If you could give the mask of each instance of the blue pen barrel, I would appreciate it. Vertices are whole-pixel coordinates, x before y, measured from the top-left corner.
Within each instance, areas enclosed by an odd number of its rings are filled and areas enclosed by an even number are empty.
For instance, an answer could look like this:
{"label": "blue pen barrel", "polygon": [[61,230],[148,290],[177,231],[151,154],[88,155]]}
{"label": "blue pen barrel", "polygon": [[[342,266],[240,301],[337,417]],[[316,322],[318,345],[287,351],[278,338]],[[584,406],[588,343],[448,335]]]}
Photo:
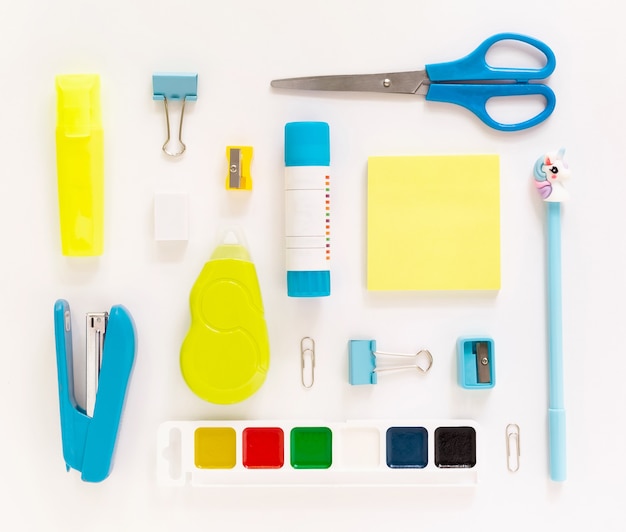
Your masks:
{"label": "blue pen barrel", "polygon": [[566,481],[566,417],[564,409],[549,409],[549,435],[550,445],[549,449],[550,477],[552,481]]}
{"label": "blue pen barrel", "polygon": [[550,476],[552,480],[563,481],[566,477],[566,437],[563,380],[562,306],[561,261],[560,202],[548,202],[547,217],[548,257],[548,323],[549,345],[549,426]]}

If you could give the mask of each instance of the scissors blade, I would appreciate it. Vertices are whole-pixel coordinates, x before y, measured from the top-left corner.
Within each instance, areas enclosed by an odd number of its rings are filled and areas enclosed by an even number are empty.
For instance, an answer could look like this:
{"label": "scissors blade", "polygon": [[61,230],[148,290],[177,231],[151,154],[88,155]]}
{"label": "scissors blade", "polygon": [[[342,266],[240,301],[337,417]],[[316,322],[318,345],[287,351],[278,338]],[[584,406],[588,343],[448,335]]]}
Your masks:
{"label": "scissors blade", "polygon": [[307,90],[340,91],[367,92],[413,94],[425,95],[428,91],[429,80],[426,70],[405,72],[356,75],[339,75],[290,78],[271,81],[271,86],[277,88]]}

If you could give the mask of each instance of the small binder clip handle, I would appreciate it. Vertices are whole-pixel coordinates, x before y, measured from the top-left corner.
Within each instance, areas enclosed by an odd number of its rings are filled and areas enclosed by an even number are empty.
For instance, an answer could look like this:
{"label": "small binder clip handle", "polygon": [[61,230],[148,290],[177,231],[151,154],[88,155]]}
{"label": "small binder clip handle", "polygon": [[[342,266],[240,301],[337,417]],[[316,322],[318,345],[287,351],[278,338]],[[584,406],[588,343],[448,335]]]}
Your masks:
{"label": "small binder clip handle", "polygon": [[[186,146],[182,139],[182,133],[185,105],[186,101],[197,101],[197,73],[155,73],[153,76],[153,100],[163,101],[165,110],[166,119],[167,135],[166,140],[162,147],[163,152],[172,157],[176,157],[181,155],[186,151]],[[168,101],[182,101],[181,111],[178,132],[178,142],[180,147],[178,151],[171,151],[167,148],[171,140]]]}
{"label": "small binder clip handle", "polygon": [[99,482],[107,478],[111,471],[113,455],[128,385],[134,362],[136,347],[135,325],[129,312],[121,305],[113,306],[109,313],[107,329],[99,374],[95,405],[92,416],[87,415],[86,411],[78,406],[74,394],[72,334],[70,308],[68,302],[61,299],[56,302],[54,310],[55,336],[63,454],[67,470],[74,469],[81,472],[81,479],[88,482]]}

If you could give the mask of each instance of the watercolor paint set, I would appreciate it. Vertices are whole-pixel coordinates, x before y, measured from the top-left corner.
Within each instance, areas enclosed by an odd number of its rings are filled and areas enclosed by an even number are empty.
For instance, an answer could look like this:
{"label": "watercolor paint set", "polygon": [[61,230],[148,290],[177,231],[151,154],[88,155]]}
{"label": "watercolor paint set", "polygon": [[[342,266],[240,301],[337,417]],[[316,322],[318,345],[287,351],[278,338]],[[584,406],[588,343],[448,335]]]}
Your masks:
{"label": "watercolor paint set", "polygon": [[351,421],[335,423],[251,420],[172,421],[163,423],[159,428],[157,442],[157,476],[161,486],[325,486],[447,486],[470,487],[477,485],[479,464],[478,451],[479,429],[474,420],[403,420]]}

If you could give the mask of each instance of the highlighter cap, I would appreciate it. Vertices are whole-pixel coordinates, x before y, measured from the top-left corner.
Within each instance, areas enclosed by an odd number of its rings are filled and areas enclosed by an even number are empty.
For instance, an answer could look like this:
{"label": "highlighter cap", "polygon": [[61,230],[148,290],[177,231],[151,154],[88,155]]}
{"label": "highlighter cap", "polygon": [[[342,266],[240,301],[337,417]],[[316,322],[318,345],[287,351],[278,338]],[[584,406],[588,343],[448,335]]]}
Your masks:
{"label": "highlighter cap", "polygon": [[62,129],[65,136],[76,137],[85,137],[90,135],[93,129],[101,129],[100,88],[100,77],[95,74],[70,74],[56,76],[57,100],[57,128]]}
{"label": "highlighter cap", "polygon": [[292,122],[285,125],[285,166],[329,166],[330,162],[330,136],[328,123],[324,122]]}

